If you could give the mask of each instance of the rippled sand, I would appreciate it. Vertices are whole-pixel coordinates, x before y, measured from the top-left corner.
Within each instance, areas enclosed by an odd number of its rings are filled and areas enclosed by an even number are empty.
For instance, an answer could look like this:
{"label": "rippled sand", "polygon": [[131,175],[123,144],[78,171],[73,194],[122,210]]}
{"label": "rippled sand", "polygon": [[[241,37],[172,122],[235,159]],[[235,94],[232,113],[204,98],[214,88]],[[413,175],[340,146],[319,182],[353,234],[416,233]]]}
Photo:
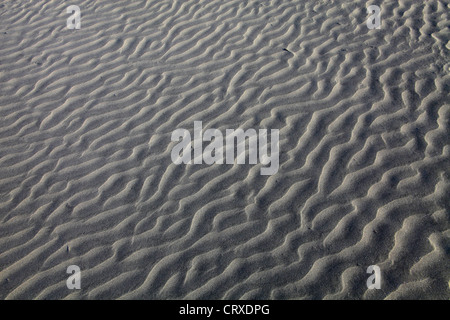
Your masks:
{"label": "rippled sand", "polygon": [[[234,0],[73,1],[81,10],[81,29],[67,29],[67,1],[15,1],[0,3],[0,299],[410,299],[449,299],[449,191],[449,9],[446,1],[256,1]],[[194,121],[202,121],[204,129],[279,129],[280,166],[276,175],[261,176],[261,165],[173,164],[171,134],[177,127],[192,130]],[[381,29],[368,30],[366,5],[377,4],[381,7]],[[368,290],[366,268],[372,264],[381,267],[381,290]],[[68,265],[81,267],[81,290],[69,290],[66,285]]]}

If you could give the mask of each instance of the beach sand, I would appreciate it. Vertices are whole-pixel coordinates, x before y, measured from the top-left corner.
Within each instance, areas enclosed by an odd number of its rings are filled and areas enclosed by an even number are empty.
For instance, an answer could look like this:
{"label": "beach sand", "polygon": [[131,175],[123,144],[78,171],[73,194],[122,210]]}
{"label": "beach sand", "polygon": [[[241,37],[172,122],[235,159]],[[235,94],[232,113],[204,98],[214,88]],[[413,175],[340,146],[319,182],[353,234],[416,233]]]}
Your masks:
{"label": "beach sand", "polygon": [[[447,1],[361,1],[327,0],[281,1],[257,0],[73,1],[81,10],[81,29],[68,29],[67,1],[9,1],[0,3],[0,299],[449,299],[450,203],[449,108],[449,9]],[[171,158],[173,131],[182,127],[193,133],[194,121],[202,121],[203,129],[279,130],[279,169],[274,175],[260,175],[261,164],[174,164]],[[81,289],[69,290],[67,285],[69,265],[80,266]],[[368,5],[380,6],[380,29],[368,29]],[[368,266],[379,266],[380,289],[367,289]]]}

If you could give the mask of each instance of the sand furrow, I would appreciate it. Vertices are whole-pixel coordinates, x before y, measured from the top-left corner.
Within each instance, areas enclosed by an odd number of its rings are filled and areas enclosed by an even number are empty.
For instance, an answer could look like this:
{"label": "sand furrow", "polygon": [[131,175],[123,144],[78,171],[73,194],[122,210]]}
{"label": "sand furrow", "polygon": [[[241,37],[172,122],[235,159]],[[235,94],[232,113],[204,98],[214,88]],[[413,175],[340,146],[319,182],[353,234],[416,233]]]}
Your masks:
{"label": "sand furrow", "polygon": [[[449,203],[449,108],[448,9],[445,1],[382,1],[381,29],[368,30],[366,1],[197,0],[77,1],[81,11],[81,29],[67,29],[66,1],[4,1],[0,6],[0,275],[0,299],[326,299],[392,299],[413,298],[448,299]],[[279,129],[279,171],[271,176],[260,175],[261,164],[173,164],[171,132],[182,127],[194,135],[194,121],[202,121],[203,129]],[[82,290],[68,290],[66,268],[74,263],[82,269]],[[368,290],[366,268],[377,264],[383,272],[382,290]]]}

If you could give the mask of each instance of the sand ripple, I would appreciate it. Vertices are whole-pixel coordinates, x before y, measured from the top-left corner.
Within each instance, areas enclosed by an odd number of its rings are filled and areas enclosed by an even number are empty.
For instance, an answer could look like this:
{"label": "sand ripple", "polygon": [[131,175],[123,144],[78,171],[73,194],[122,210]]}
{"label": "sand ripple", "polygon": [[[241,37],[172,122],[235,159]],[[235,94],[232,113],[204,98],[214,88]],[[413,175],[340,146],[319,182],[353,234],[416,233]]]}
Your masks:
{"label": "sand ripple", "polygon": [[[2,1],[0,13],[0,299],[186,298],[191,299],[354,299],[449,298],[449,115],[448,8],[444,1],[382,1],[382,29],[367,29],[366,1],[249,1],[245,0],[127,1],[77,1],[82,13],[82,29],[66,29],[66,1]],[[177,128],[191,128],[198,119],[205,128],[264,128],[280,130],[280,169],[275,176],[260,176],[260,165],[174,165],[171,161],[171,132]],[[74,263],[82,269],[82,291],[68,291],[66,268]],[[378,265],[383,273],[382,290],[366,290],[367,266]]]}

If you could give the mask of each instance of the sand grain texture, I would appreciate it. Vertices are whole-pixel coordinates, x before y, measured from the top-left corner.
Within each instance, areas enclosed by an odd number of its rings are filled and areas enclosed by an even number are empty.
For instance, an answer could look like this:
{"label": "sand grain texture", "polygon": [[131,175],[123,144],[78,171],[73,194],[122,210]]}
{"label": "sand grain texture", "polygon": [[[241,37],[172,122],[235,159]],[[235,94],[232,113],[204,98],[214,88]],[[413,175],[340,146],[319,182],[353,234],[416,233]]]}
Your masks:
{"label": "sand grain texture", "polygon": [[[0,299],[449,299],[449,167],[449,1],[248,1],[244,0],[74,1],[81,9],[81,30],[66,29],[66,1],[14,1],[0,3]],[[206,128],[280,129],[280,169],[274,176],[261,176],[260,165],[174,165],[170,159],[172,131],[178,128],[192,129],[197,119]],[[74,263],[82,269],[82,290],[66,289],[66,268]],[[382,269],[382,289],[368,290],[366,268],[376,264]],[[368,30],[366,23],[368,4],[381,5],[381,29]]]}

